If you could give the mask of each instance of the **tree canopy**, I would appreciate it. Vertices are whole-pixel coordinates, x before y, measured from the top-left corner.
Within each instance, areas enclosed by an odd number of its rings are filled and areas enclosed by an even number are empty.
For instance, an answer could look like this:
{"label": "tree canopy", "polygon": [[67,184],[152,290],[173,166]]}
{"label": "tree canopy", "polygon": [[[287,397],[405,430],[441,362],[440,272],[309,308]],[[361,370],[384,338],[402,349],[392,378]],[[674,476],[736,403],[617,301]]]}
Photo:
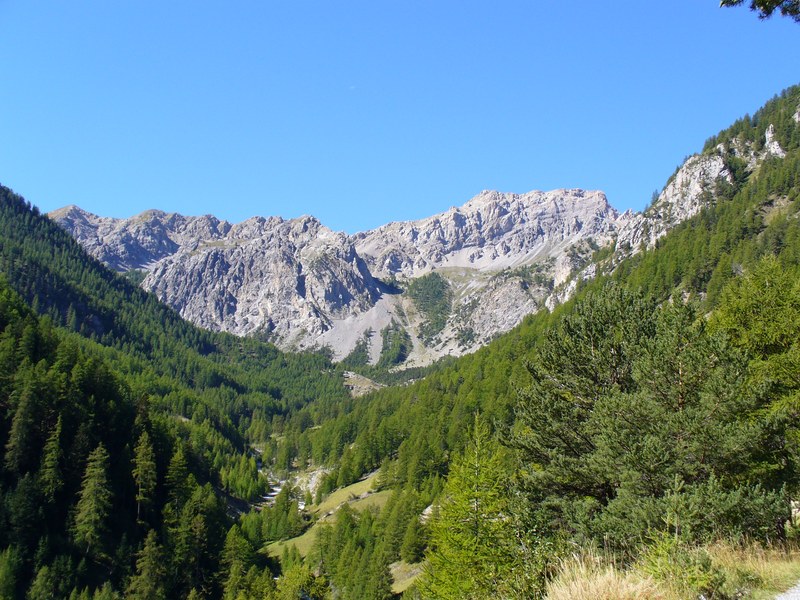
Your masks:
{"label": "tree canopy", "polygon": [[[750,9],[757,12],[762,19],[769,18],[777,9],[783,16],[787,16],[800,23],[800,1],[796,0],[750,0]],[[744,3],[745,0],[721,0],[721,6],[738,6]]]}

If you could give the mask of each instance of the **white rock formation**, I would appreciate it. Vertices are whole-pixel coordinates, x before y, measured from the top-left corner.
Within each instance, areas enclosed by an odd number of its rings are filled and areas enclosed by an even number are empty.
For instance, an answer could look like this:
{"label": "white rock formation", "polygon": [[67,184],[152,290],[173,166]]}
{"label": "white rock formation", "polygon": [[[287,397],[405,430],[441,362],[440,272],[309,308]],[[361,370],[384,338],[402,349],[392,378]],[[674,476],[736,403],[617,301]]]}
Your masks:
{"label": "white rock formation", "polygon": [[[284,348],[300,349],[329,345],[338,359],[347,355],[367,331],[372,330],[370,356],[377,361],[381,343],[380,331],[393,321],[402,324],[411,337],[414,348],[408,364],[424,364],[442,355],[469,352],[518,324],[526,314],[561,303],[573,293],[578,280],[594,277],[596,266],[590,259],[595,250],[615,242],[617,260],[654,245],[657,239],[713,201],[720,181],[734,181],[726,165],[727,152],[732,152],[752,169],[766,156],[785,157],[770,125],[760,154],[741,142],[688,158],[670,179],[653,205],[642,213],[615,211],[602,192],[572,189],[518,194],[484,191],[462,206],[422,220],[394,223],[351,236],[331,231],[311,216],[286,221],[278,217],[254,218],[235,225],[211,216],[189,217],[152,210],[126,220],[98,217],[71,206],[50,214],[92,254],[116,270],[144,269],[148,274],[141,285],[200,326],[244,335],[268,336]],[[450,317],[440,334],[424,345],[417,332],[425,319],[408,296],[391,287],[389,279],[403,287],[409,280],[436,270],[448,281],[454,298]]]}
{"label": "white rock formation", "polygon": [[203,327],[245,335],[259,333],[273,337],[287,347],[306,347],[314,345],[318,337],[331,328],[333,319],[340,319],[369,310],[380,295],[378,286],[346,235],[329,230],[312,217],[303,217],[287,221],[274,217],[269,219],[253,218],[233,226],[225,237],[185,246],[152,266],[142,285],[179,311],[182,316]]}
{"label": "white rock formation", "polygon": [[174,213],[167,213],[157,210],[149,210],[128,219],[107,218],[91,214],[73,205],[52,212],[48,215],[73,235],[89,253],[115,270],[123,272],[133,269],[147,269],[158,261],[175,253],[180,248],[212,240],[222,239],[231,229],[231,224],[208,215],[199,217],[187,217]]}
{"label": "white rock formation", "polygon": [[610,206],[603,192],[574,189],[545,192],[534,191],[523,195],[485,191],[462,206],[423,220],[393,223],[354,236],[357,251],[365,258],[373,272],[381,275],[398,274],[408,277],[416,277],[435,269],[450,268],[467,268],[481,271],[511,268],[555,256],[568,246],[590,236],[609,240],[615,232],[618,212]]}
{"label": "white rock formation", "polygon": [[773,156],[780,158],[784,158],[786,154],[775,138],[775,130],[774,125],[770,124],[765,133],[765,152]]}

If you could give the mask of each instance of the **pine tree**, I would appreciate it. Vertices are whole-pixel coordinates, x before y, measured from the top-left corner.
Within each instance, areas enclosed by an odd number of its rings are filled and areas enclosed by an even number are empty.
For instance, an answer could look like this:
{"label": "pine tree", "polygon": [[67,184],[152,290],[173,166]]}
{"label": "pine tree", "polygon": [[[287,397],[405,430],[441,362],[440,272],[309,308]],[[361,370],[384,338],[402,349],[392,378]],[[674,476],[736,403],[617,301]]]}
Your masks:
{"label": "pine tree", "polygon": [[47,501],[53,502],[57,494],[62,488],[64,483],[61,468],[62,453],[61,443],[62,420],[60,414],[55,427],[45,445],[43,453],[42,465],[40,471],[39,479],[41,490]]}
{"label": "pine tree", "polygon": [[320,600],[326,597],[326,586],[323,580],[316,578],[308,567],[303,565],[296,565],[289,569],[278,581],[275,597],[279,600],[294,600],[298,598],[309,598],[313,600]]}
{"label": "pine tree", "polygon": [[189,480],[190,475],[182,443],[179,442],[169,464],[166,475],[166,484],[170,500],[174,505],[179,510],[190,496],[192,489],[192,484]]}
{"label": "pine tree", "polygon": [[132,577],[127,589],[126,597],[132,600],[158,600],[166,598],[165,585],[166,569],[164,565],[165,557],[162,549],[158,542],[157,535],[154,530],[149,530],[144,546],[137,556],[136,569],[136,574]]}
{"label": "pine tree", "polygon": [[136,500],[137,502],[137,521],[141,518],[142,506],[146,508],[151,504],[155,490],[157,481],[157,476],[155,458],[151,442],[147,431],[144,431],[139,438],[135,451],[133,475],[137,488]]}
{"label": "pine tree", "polygon": [[91,550],[96,554],[102,553],[103,544],[107,530],[107,524],[112,502],[112,494],[108,484],[107,473],[109,455],[101,443],[89,456],[75,515],[74,537],[77,544],[85,546],[87,556]]}
{"label": "pine tree", "polygon": [[453,463],[437,513],[431,522],[431,540],[422,588],[427,597],[448,599],[483,598],[494,596],[504,584],[513,563],[512,542],[514,535],[510,512],[507,460],[498,444],[490,436],[487,426],[476,416],[470,442],[463,455]]}
{"label": "pine tree", "polygon": [[419,562],[422,558],[426,544],[426,532],[424,526],[415,514],[409,522],[404,535],[402,545],[400,549],[401,558],[408,563],[414,563]]}
{"label": "pine tree", "polygon": [[23,474],[33,466],[31,463],[37,452],[36,440],[38,413],[37,399],[39,395],[35,381],[36,373],[32,369],[27,375],[27,380],[23,385],[12,421],[6,445],[5,464],[7,469],[17,474]]}
{"label": "pine tree", "polygon": [[93,595],[92,600],[119,600],[119,596],[115,593],[110,583],[111,582],[106,581],[99,589],[96,589]]}
{"label": "pine tree", "polygon": [[517,448],[524,463],[537,466],[520,473],[525,484],[538,503],[548,497],[546,507],[552,514],[547,519],[547,526],[562,521],[566,503],[573,498],[590,498],[604,504],[614,493],[613,485],[589,457],[596,451],[593,417],[596,408],[607,396],[634,390],[633,365],[639,351],[640,341],[655,334],[654,305],[614,284],[606,284],[603,288],[586,296],[545,335],[528,367],[532,377],[531,387],[520,391],[516,409],[517,425],[512,443]]}
{"label": "pine tree", "polygon": [[0,553],[0,598],[7,599],[15,598],[15,590],[18,573],[22,562],[18,552],[14,546],[10,546]]}
{"label": "pine tree", "polygon": [[241,531],[239,525],[234,524],[228,532],[226,538],[221,560],[221,579],[224,583],[224,598],[236,599],[240,593],[247,585],[246,576],[254,561],[254,555],[252,547]]}
{"label": "pine tree", "polygon": [[34,579],[28,591],[26,596],[28,600],[55,600],[57,597],[57,583],[49,566],[45,565],[38,570]]}

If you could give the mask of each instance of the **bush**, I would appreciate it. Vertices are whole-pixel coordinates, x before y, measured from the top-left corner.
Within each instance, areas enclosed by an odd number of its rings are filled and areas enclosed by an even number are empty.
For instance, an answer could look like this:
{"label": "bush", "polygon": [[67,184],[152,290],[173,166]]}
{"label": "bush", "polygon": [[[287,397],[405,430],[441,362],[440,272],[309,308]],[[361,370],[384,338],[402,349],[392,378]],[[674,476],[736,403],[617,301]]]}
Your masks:
{"label": "bush", "polygon": [[640,560],[640,567],[643,572],[671,587],[685,590],[704,597],[722,600],[740,597],[741,590],[735,589],[724,571],[714,564],[710,555],[705,548],[690,546],[681,542],[677,537],[664,534],[658,537],[642,554]]}

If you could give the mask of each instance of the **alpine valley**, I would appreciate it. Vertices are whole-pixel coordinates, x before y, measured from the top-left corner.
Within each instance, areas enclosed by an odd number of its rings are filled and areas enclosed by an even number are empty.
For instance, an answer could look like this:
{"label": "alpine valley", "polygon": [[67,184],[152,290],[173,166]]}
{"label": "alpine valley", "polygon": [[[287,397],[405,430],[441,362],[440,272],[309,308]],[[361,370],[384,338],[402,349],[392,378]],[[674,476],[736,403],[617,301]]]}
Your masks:
{"label": "alpine valley", "polygon": [[795,85],[710,139],[699,153],[685,160],[642,213],[618,213],[599,191],[569,190],[515,194],[483,192],[460,207],[420,221],[390,224],[351,236],[331,231],[314,218],[253,218],[235,225],[210,216],[189,217],[152,210],[124,221],[93,215],[73,206],[46,215],[7,187],[0,186],[0,599],[155,600],[590,599],[768,598],[800,580],[800,87]]}

